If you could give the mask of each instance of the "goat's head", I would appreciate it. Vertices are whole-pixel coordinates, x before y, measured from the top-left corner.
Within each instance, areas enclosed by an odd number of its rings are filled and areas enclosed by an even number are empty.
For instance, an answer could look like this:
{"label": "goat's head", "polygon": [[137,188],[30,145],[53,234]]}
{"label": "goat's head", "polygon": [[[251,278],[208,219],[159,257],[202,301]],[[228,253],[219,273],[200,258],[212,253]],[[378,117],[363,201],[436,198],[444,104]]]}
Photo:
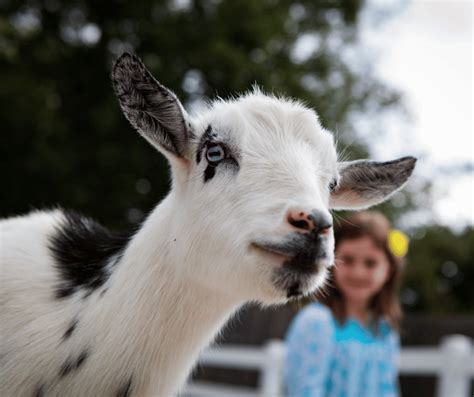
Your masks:
{"label": "goat's head", "polygon": [[[194,278],[198,282],[250,300],[257,300],[268,303],[283,302],[290,297],[310,293],[324,282],[327,268],[334,263],[334,241],[330,209],[362,209],[383,201],[406,182],[415,165],[415,158],[409,157],[383,163],[366,161],[338,162],[332,135],[321,127],[315,112],[296,102],[265,95],[257,90],[235,100],[214,102],[207,111],[192,120],[173,93],[156,81],[137,57],[125,53],[117,60],[112,73],[114,88],[126,117],[139,133],[168,158],[173,173],[174,229],[170,231],[170,239],[177,238],[176,266],[183,266],[183,274]],[[193,258],[193,269],[184,269],[189,258]]]}

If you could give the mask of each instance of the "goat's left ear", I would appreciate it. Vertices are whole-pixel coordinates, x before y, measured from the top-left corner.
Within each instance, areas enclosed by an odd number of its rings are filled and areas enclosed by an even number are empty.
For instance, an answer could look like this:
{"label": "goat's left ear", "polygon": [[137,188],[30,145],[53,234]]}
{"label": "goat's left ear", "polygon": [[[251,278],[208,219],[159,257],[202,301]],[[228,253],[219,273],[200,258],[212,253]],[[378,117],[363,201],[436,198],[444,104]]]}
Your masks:
{"label": "goat's left ear", "polygon": [[125,53],[118,58],[113,67],[112,74],[112,80],[115,93],[119,100],[120,105],[125,115],[134,128],[147,140],[167,156],[170,154],[179,158],[184,158],[189,135],[191,134],[191,129],[188,121],[189,117],[174,93],[158,82],[146,68],[140,59],[136,55]]}
{"label": "goat's left ear", "polygon": [[382,202],[392,195],[396,191],[404,185],[412,173],[417,159],[413,157],[404,157],[393,161],[385,162],[379,162],[363,160],[337,163],[340,176],[340,181],[331,196],[329,206],[334,209],[364,209]]}

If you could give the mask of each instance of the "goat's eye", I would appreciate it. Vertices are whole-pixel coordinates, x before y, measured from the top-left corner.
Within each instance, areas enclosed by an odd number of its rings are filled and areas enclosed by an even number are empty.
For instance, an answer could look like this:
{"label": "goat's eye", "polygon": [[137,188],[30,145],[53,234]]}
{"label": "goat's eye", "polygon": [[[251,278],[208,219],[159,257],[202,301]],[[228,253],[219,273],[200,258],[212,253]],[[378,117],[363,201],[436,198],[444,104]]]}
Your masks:
{"label": "goat's eye", "polygon": [[224,148],[220,145],[216,144],[212,144],[207,147],[206,154],[206,159],[211,163],[217,163],[225,159],[225,152]]}
{"label": "goat's eye", "polygon": [[334,192],[338,184],[338,183],[337,179],[333,179],[329,184],[328,186],[331,193]]}

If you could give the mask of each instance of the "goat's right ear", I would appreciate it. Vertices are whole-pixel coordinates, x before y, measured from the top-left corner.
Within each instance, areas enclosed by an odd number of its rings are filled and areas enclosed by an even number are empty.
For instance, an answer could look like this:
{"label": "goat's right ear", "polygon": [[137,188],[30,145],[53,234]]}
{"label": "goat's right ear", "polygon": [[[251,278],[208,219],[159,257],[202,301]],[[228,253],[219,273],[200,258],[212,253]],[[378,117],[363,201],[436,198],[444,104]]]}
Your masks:
{"label": "goat's right ear", "polygon": [[340,182],[331,194],[330,201],[330,207],[337,210],[342,209],[358,210],[367,208],[380,203],[388,198],[405,184],[413,172],[416,162],[416,158],[408,156],[396,160],[385,162],[380,162],[361,160],[338,163],[338,167],[340,175]]}
{"label": "goat's right ear", "polygon": [[154,146],[167,155],[171,154],[179,158],[185,157],[187,143],[191,130],[187,114],[182,105],[174,93],[158,82],[146,68],[140,59],[136,55],[125,53],[118,58],[113,67],[112,74],[113,87],[123,112],[133,127]]}

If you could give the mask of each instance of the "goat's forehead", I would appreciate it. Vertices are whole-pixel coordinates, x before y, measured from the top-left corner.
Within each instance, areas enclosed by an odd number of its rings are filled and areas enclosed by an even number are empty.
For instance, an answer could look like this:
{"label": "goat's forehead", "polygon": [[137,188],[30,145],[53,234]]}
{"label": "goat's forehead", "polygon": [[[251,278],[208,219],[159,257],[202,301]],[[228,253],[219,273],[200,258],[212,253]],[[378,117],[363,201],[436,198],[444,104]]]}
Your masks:
{"label": "goat's forehead", "polygon": [[304,141],[313,147],[315,151],[331,152],[335,154],[333,136],[321,126],[316,112],[295,101],[266,95],[256,92],[231,101],[215,101],[208,112],[201,117],[200,121],[202,134],[210,124],[214,132],[221,140],[228,140],[239,145],[257,145],[261,142],[264,146],[275,145],[283,145],[291,143]]}

